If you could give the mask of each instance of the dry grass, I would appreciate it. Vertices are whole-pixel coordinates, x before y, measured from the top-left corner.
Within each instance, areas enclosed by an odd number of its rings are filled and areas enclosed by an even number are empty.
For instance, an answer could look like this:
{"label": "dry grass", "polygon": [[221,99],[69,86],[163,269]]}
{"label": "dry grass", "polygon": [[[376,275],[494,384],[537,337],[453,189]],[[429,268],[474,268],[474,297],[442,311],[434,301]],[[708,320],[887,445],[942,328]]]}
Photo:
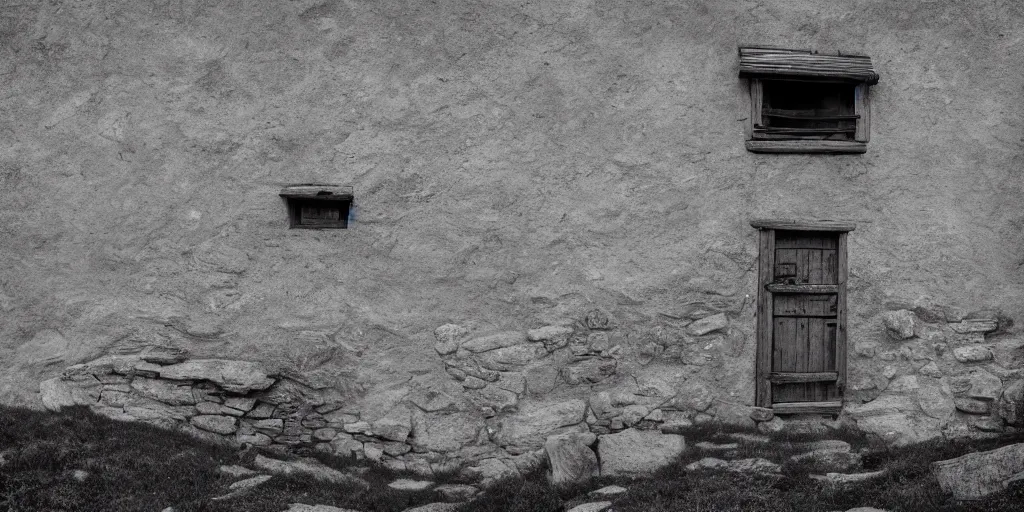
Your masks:
{"label": "dry grass", "polygon": [[[217,472],[218,465],[249,463],[255,452],[241,452],[231,447],[204,443],[188,436],[142,424],[111,421],[78,407],[55,413],[0,407],[0,511],[102,511],[119,512],[158,511],[173,505],[177,511],[213,511],[280,512],[293,502],[330,505],[364,511],[398,511],[437,500],[432,492],[397,492],[385,485],[401,475],[380,467],[362,468],[362,477],[371,483],[370,489],[323,483],[307,478],[276,477],[246,494],[222,502],[210,499],[227,493],[227,487],[234,479]],[[838,432],[828,436],[872,449],[865,457],[865,470],[888,469],[884,478],[842,488],[809,480],[805,466],[784,463],[782,479],[714,472],[686,473],[684,465],[706,456],[721,456],[721,452],[705,452],[692,446],[698,441],[729,442],[723,431],[705,428],[684,433],[690,448],[680,460],[646,479],[630,480],[604,477],[573,486],[555,487],[547,483],[542,470],[498,485],[460,509],[467,512],[557,512],[587,500],[586,493],[609,484],[625,485],[630,491],[613,499],[617,512],[755,511],[827,511],[872,506],[893,511],[952,511],[1019,512],[1024,510],[1024,485],[1019,485],[979,502],[958,502],[942,493],[930,472],[929,463],[1024,440],[1024,435],[967,443],[936,442],[900,449],[885,449],[852,432]],[[771,444],[741,443],[733,458],[763,457],[775,461],[784,461],[797,450],[788,441],[806,441],[813,436],[787,437],[777,435]],[[344,470],[356,461],[321,455],[315,456],[330,466]],[[436,482],[456,481],[453,475],[441,475]]]}

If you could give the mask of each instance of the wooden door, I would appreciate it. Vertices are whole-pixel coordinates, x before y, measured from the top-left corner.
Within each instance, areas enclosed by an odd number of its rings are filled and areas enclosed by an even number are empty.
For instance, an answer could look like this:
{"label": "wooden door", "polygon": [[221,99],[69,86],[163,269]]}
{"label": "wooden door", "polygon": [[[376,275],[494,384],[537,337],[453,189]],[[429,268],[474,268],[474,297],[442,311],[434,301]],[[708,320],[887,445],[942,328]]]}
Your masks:
{"label": "wooden door", "polygon": [[776,413],[838,413],[841,407],[846,372],[845,337],[846,232],[798,230],[762,230],[761,244],[760,280],[762,285],[759,295],[758,405],[773,408]]}

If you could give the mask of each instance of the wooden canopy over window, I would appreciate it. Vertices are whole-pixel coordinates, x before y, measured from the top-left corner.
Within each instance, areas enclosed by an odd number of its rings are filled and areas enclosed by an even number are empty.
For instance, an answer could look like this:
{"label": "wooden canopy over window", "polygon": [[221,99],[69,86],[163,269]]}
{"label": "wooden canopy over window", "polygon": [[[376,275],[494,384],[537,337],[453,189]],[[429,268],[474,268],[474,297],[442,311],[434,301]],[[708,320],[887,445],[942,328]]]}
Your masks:
{"label": "wooden canopy over window", "polygon": [[739,51],[740,57],[740,76],[755,78],[805,78],[817,80],[834,79],[861,82],[871,86],[879,82],[879,76],[873,67],[870,57],[857,55],[821,55],[802,50],[748,47],[740,47]]}

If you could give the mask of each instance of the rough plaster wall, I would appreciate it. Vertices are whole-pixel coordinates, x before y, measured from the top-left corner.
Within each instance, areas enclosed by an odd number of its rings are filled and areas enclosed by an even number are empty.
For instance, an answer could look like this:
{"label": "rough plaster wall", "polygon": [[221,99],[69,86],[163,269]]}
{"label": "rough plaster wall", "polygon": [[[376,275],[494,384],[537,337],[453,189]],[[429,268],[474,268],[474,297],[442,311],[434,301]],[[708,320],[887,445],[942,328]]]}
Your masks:
{"label": "rough plaster wall", "polygon": [[[758,216],[847,218],[860,222],[850,239],[850,320],[853,343],[879,330],[862,326],[888,303],[928,302],[997,308],[1018,320],[1024,312],[1021,187],[1023,8],[1017,1],[988,3],[859,1],[828,5],[787,1],[644,2],[209,2],[172,0],[163,2],[47,2],[0,6],[0,166],[3,250],[0,338],[0,392],[7,402],[32,403],[38,381],[73,363],[154,343],[181,346],[199,356],[273,360],[369,391],[414,378],[439,387],[448,382],[433,348],[433,328],[451,321],[480,330],[532,328],[603,306],[628,332],[653,333],[693,300],[732,309],[746,367],[719,369],[723,394],[748,403],[752,397],[753,310],[756,244],[748,219]],[[872,139],[867,154],[854,156],[754,155],[743,149],[749,106],[745,82],[737,78],[736,47],[744,43],[867,53],[883,77],[872,90]],[[354,185],[358,216],[348,231],[288,231],[279,188],[304,181]]]}

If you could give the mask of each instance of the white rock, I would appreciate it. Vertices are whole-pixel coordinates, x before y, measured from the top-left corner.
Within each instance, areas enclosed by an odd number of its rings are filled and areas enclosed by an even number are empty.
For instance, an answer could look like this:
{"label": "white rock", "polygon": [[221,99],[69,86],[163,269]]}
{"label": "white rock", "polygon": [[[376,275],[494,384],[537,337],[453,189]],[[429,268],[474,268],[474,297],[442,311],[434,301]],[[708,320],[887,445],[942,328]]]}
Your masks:
{"label": "white rock", "polygon": [[624,493],[628,491],[628,489],[617,485],[610,485],[590,492],[588,495],[592,497],[609,497],[618,495]]}
{"label": "white rock", "polygon": [[599,468],[596,454],[577,436],[570,434],[558,436],[552,436],[547,439],[544,445],[544,453],[547,458],[549,470],[548,475],[549,481],[556,485],[567,483],[584,481],[599,474]]}
{"label": "white rock", "polygon": [[255,487],[271,479],[273,477],[269,475],[259,475],[254,477],[249,478],[232,483],[229,487],[229,490],[236,491],[248,489]]}
{"label": "white rock", "polygon": [[612,501],[602,501],[600,502],[595,502],[582,504],[572,508],[567,512],[602,512],[610,509],[612,505]]}
{"label": "white rock", "polygon": [[723,313],[719,313],[695,321],[686,327],[689,334],[697,336],[703,335],[727,327],[729,323],[727,316]]}
{"label": "white rock", "polygon": [[993,359],[993,354],[991,350],[986,347],[977,345],[956,347],[953,351],[954,356],[960,363],[969,363],[987,361]]}
{"label": "white rock", "polygon": [[244,393],[255,390],[265,390],[276,381],[267,375],[266,371],[260,363],[247,361],[212,359],[206,360],[192,360],[172,365],[159,367],[160,378],[176,380],[206,380],[214,383],[228,391],[239,393]]}
{"label": "white rock", "polygon": [[418,491],[427,489],[433,486],[435,482],[424,480],[398,479],[388,484],[388,487],[392,489],[406,491]]}
{"label": "white rock", "polygon": [[641,431],[633,429],[628,429],[618,433],[598,436],[598,446],[601,476],[646,474],[672,463],[685,449],[685,441],[682,435],[665,434],[655,431]]}
{"label": "white rock", "polygon": [[899,310],[885,312],[882,317],[883,323],[891,337],[896,340],[903,340],[908,339],[914,336],[914,329],[916,321],[914,314],[907,310]]}

